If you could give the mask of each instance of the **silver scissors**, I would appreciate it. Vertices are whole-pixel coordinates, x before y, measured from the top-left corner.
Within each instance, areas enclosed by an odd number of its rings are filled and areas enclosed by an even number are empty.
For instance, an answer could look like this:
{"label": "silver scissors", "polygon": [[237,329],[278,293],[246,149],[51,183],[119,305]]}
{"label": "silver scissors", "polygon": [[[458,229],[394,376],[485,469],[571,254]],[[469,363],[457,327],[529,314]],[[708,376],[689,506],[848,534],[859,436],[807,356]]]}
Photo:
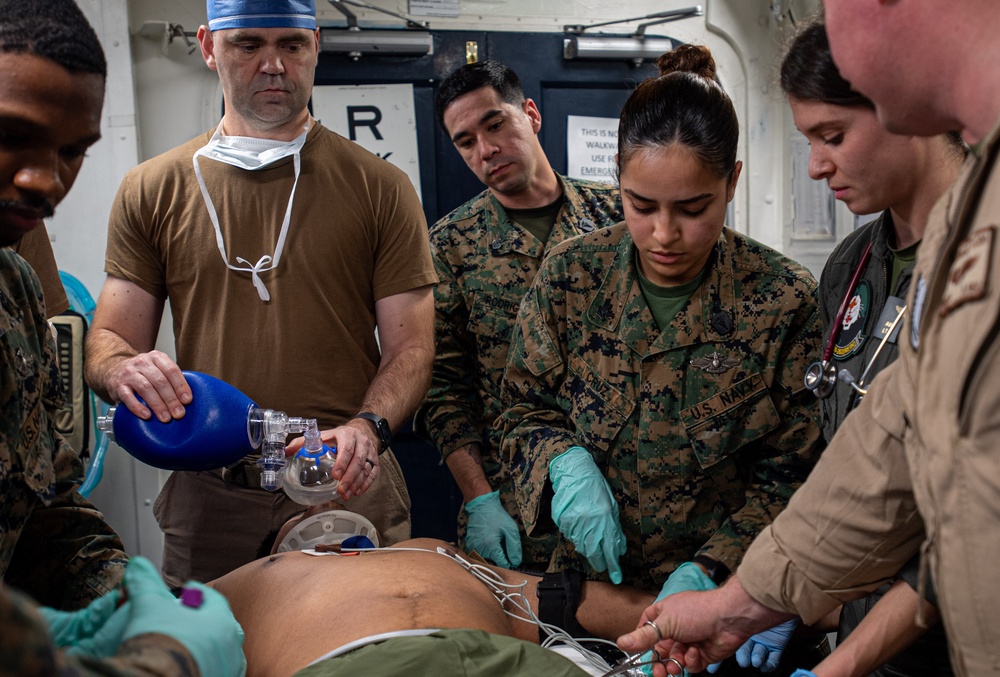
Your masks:
{"label": "silver scissors", "polygon": [[[680,665],[679,661],[671,657],[663,658],[654,648],[646,652],[632,655],[616,667],[605,673],[600,677],[611,677],[617,675],[641,675],[639,668],[648,665],[654,665],[660,663],[672,662],[682,670],[682,674],[686,674],[684,667]],[[651,655],[650,660],[641,660],[647,652]]]}

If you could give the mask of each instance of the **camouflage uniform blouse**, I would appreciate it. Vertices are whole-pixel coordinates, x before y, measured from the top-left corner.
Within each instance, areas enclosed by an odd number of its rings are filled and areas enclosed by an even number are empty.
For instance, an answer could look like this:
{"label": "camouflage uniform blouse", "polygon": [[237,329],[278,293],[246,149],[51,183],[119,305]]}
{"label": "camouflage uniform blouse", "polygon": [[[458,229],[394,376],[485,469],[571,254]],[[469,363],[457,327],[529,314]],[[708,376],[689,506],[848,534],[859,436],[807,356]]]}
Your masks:
{"label": "camouflage uniform blouse", "polygon": [[435,289],[435,329],[437,346],[431,386],[418,418],[444,457],[469,442],[479,442],[484,471],[491,488],[499,490],[507,511],[516,518],[518,513],[507,474],[498,457],[499,435],[491,426],[500,413],[499,390],[517,310],[547,251],[571,237],[612,225],[622,218],[617,188],[609,184],[569,179],[558,175],[565,199],[546,244],[512,221],[494,196],[487,190],[438,221],[430,229],[431,247],[439,282]]}
{"label": "camouflage uniform blouse", "polygon": [[124,572],[125,556],[121,540],[96,509],[76,492],[84,473],[79,457],[51,427],[50,419],[63,403],[60,372],[55,358],[38,280],[25,261],[7,248],[0,248],[0,351],[4,357],[0,371],[0,501],[0,580],[31,595],[39,603],[62,609],[77,609],[117,586]]}
{"label": "camouflage uniform blouse", "polygon": [[[516,497],[529,535],[555,530],[550,514],[549,462],[576,444],[589,450],[608,481],[618,503],[628,550],[621,560],[625,583],[657,590],[677,565],[703,554],[733,570],[756,534],[774,518],[809,472],[823,444],[814,398],[803,386],[804,371],[820,347],[821,331],[813,278],[804,268],[759,243],[725,229],[712,255],[704,281],[666,330],[660,332],[641,293],[634,264],[634,247],[624,222],[560,246],[547,258],[521,308],[504,381],[503,454],[511,460]],[[578,567],[594,574],[563,538],[554,555],[555,568]]]}
{"label": "camouflage uniform blouse", "polygon": [[160,634],[148,634],[137,636],[122,643],[115,657],[103,659],[68,655],[53,646],[47,627],[31,602],[24,596],[0,584],[0,677],[24,677],[28,675],[40,675],[66,677],[194,677],[199,674],[197,664],[185,648],[174,639]]}

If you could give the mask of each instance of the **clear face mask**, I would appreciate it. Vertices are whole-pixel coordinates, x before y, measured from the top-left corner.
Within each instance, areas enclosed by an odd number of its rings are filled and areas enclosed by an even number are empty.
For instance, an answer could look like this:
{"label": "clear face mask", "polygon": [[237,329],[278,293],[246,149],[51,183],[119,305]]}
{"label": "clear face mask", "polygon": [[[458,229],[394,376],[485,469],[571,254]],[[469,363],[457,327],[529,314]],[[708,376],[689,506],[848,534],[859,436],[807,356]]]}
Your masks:
{"label": "clear face mask", "polygon": [[333,467],[336,461],[336,448],[329,447],[322,443],[319,431],[314,427],[305,431],[303,447],[292,458],[287,460],[284,469],[282,488],[293,501],[302,505],[318,505],[336,498],[339,481],[333,477]]}
{"label": "clear face mask", "polygon": [[[221,133],[221,123],[207,144],[194,153],[193,159],[194,171],[216,235],[217,246],[225,264],[231,270],[251,273],[251,280],[262,301],[270,301],[270,295],[260,276],[264,272],[274,269],[279,265],[287,234],[295,193],[301,170],[301,150],[308,136],[309,126],[308,121],[302,133],[291,142],[236,136],[226,136]],[[273,255],[262,255],[255,264],[242,257],[235,257],[238,265],[230,264],[215,207],[207,188],[199,162],[200,156],[249,171],[262,169],[290,156],[294,159],[294,180]]]}
{"label": "clear face mask", "polygon": [[377,548],[379,544],[376,530],[373,524],[363,516],[344,510],[330,510],[305,518],[289,531],[280,542],[276,550],[277,553],[314,548],[318,545],[338,545],[349,538],[356,536],[365,536]]}

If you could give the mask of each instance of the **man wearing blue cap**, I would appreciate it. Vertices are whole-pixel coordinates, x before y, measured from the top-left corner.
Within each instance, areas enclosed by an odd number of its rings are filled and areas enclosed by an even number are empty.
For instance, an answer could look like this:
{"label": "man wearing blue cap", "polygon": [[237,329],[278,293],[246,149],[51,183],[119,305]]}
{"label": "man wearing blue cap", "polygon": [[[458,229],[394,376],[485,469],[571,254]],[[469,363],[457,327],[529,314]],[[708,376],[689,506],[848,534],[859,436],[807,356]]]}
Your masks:
{"label": "man wearing blue cap", "polygon": [[[409,537],[409,499],[400,469],[388,446],[392,429],[404,424],[427,390],[433,356],[433,270],[422,208],[405,173],[313,121],[307,109],[318,58],[319,37],[313,0],[207,0],[208,25],[199,27],[198,37],[206,64],[219,73],[226,109],[218,128],[140,165],[124,178],[110,220],[105,283],[87,346],[88,381],[108,401],[120,401],[138,416],[166,421],[183,416],[192,393],[179,368],[209,373],[237,387],[261,406],[319,421],[325,442],[338,448],[338,492],[352,510],[369,518],[389,543]],[[252,458],[212,472],[174,472],[153,508],[165,536],[163,575],[172,585],[189,578],[207,582],[251,560],[264,536],[300,508],[283,493],[269,493],[259,488],[259,471]],[[174,320],[177,363],[154,348],[164,302],[169,299]]]}
{"label": "man wearing blue cap", "polygon": [[88,149],[99,141],[108,64],[96,33],[73,0],[4,0],[0,5],[0,267],[0,545],[0,677],[34,675],[175,676],[196,674],[241,677],[246,670],[242,650],[243,634],[222,594],[197,584],[188,585],[189,605],[178,603],[149,562],[137,557],[127,564],[120,539],[98,511],[77,492],[84,472],[79,458],[54,427],[53,419],[63,400],[55,347],[49,333],[40,281],[26,261],[13,250],[24,237],[38,231],[74,185]]}

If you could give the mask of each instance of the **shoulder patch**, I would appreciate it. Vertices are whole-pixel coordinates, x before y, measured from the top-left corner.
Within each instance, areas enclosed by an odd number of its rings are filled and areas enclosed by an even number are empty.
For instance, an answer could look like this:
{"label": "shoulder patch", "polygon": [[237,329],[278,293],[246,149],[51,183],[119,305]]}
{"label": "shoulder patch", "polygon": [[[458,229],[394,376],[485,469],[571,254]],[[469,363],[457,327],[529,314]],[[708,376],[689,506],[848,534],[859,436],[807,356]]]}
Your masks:
{"label": "shoulder patch", "polygon": [[985,297],[991,271],[993,242],[995,238],[996,225],[974,230],[959,246],[951,265],[939,312],[940,317],[944,317],[956,308],[968,302],[979,300]]}

